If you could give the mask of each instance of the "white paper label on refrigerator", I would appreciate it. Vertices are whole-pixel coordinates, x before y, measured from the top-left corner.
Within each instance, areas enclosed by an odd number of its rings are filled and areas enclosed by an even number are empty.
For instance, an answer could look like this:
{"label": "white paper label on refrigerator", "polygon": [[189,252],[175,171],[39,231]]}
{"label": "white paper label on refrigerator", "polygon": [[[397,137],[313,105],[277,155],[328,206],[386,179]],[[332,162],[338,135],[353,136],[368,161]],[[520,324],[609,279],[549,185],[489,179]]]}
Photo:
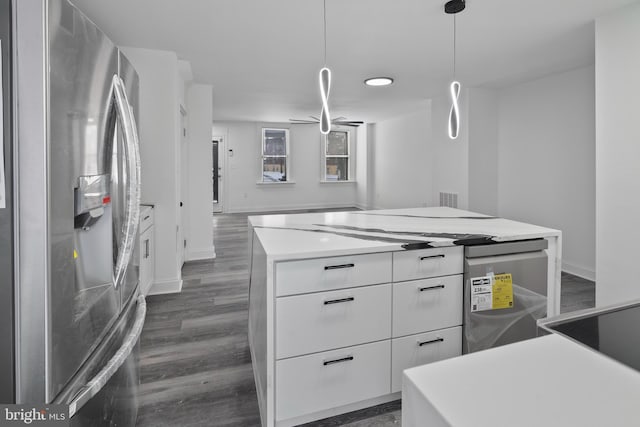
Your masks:
{"label": "white paper label on refrigerator", "polygon": [[3,77],[2,68],[3,64],[2,59],[2,45],[0,40],[0,209],[6,208],[6,185],[4,165],[4,129],[3,116],[4,118],[3,109],[3,89],[2,85]]}
{"label": "white paper label on refrigerator", "polygon": [[470,304],[471,312],[490,310],[492,309],[493,297],[493,280],[492,276],[484,276],[482,277],[470,278],[471,286],[471,300]]}

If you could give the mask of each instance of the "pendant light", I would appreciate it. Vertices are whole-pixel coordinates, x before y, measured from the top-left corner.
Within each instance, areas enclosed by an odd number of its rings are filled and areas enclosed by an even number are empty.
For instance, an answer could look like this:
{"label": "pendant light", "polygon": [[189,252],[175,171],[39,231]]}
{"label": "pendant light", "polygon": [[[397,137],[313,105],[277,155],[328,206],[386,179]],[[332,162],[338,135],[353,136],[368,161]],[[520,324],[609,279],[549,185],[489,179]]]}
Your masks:
{"label": "pendant light", "polygon": [[461,86],[460,82],[456,80],[456,14],[464,10],[466,6],[465,0],[450,0],[445,5],[445,13],[453,15],[454,26],[453,35],[453,79],[449,88],[452,105],[450,110],[448,124],[448,134],[450,139],[455,139],[458,137],[460,125],[460,119],[459,104],[458,102]]}
{"label": "pendant light", "polygon": [[327,60],[327,48],[326,25],[326,0],[323,0],[324,44],[324,66],[319,73],[319,80],[320,92],[322,103],[322,108],[320,116],[320,132],[325,135],[329,133],[331,129],[331,121],[328,104],[331,82],[331,70],[326,66]]}

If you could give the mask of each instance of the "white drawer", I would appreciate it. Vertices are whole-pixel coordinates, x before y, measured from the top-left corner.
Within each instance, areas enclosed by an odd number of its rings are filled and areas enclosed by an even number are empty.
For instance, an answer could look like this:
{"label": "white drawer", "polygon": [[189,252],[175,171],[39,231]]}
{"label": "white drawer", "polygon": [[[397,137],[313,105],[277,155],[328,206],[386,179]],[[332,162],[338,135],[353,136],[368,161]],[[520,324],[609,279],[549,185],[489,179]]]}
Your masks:
{"label": "white drawer", "polygon": [[395,252],[393,255],[393,280],[394,282],[458,274],[463,274],[463,246],[453,246],[451,247],[434,248],[421,250],[412,250],[401,252]]}
{"label": "white drawer", "polygon": [[460,326],[451,328],[395,339],[392,340],[392,368],[391,393],[401,391],[402,387],[402,374],[403,370],[413,367],[461,355],[462,347],[462,329]]}
{"label": "white drawer", "polygon": [[276,420],[283,420],[356,402],[388,394],[390,390],[391,362],[391,341],[387,340],[380,342],[278,361],[276,363]]}
{"label": "white drawer", "polygon": [[393,337],[397,337],[460,325],[462,324],[463,293],[463,275],[456,275],[427,279],[417,280],[393,284]]}
{"label": "white drawer", "polygon": [[385,284],[318,293],[276,298],[276,358],[279,359],[385,339],[391,338],[391,304],[392,284]]}
{"label": "white drawer", "polygon": [[276,295],[281,296],[345,288],[364,285],[386,283],[391,282],[391,253],[378,253],[372,254],[323,258],[307,260],[282,262],[276,265]]}
{"label": "white drawer", "polygon": [[139,232],[142,233],[148,229],[149,227],[153,225],[154,221],[154,209],[148,206],[141,206],[140,216],[139,223]]}

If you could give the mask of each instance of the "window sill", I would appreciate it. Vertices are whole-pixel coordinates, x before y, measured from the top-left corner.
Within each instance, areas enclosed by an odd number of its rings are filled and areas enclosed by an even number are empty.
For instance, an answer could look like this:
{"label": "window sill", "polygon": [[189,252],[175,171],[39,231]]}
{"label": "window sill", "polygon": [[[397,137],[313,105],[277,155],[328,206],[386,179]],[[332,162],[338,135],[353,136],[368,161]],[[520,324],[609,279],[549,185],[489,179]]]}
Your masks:
{"label": "window sill", "polygon": [[256,185],[268,185],[266,186],[273,185],[281,185],[294,184],[297,182],[290,180],[286,181],[276,181],[270,182],[258,181],[257,180]]}
{"label": "window sill", "polygon": [[346,180],[334,181],[320,180],[320,184],[347,184],[349,183],[353,184],[358,182],[354,180]]}

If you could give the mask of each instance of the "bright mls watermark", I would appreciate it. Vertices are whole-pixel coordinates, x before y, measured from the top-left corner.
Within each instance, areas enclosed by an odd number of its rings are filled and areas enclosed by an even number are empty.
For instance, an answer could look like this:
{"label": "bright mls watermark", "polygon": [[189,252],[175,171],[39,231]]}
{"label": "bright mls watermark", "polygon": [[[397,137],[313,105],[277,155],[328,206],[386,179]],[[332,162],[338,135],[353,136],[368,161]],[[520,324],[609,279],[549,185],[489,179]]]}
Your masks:
{"label": "bright mls watermark", "polygon": [[45,405],[41,406],[35,405],[0,405],[0,427],[11,426],[25,426],[58,427],[69,427],[69,409],[68,405]]}

